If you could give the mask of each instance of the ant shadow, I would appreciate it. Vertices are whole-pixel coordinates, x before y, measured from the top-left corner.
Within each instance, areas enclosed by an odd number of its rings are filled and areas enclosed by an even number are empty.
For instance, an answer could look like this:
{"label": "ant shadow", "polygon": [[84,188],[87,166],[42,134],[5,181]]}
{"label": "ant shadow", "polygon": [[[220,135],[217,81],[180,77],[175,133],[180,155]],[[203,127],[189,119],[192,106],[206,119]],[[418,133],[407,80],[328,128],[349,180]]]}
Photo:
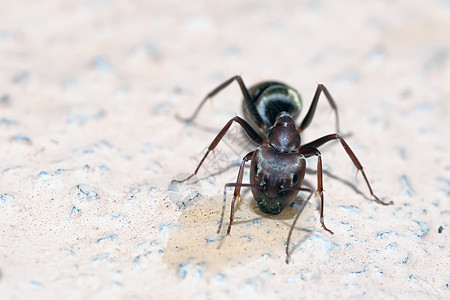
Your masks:
{"label": "ant shadow", "polygon": [[201,124],[193,120],[186,122],[178,115],[175,115],[175,118],[181,122],[184,122],[187,126],[200,129],[201,130],[205,132],[213,133],[217,134],[217,132],[221,129],[219,128],[211,127],[204,125]]}
{"label": "ant shadow", "polygon": [[[292,226],[288,221],[294,219],[299,209],[304,203],[304,201],[308,201],[307,193],[301,192],[290,206],[277,215],[272,215],[264,213],[260,210],[255,200],[249,196],[251,189],[247,188],[242,188],[241,193],[241,198],[250,200],[251,202],[247,204],[250,209],[257,217],[245,219],[241,219],[237,216],[232,225],[256,223],[260,220],[265,219],[278,220],[288,227]],[[201,189],[200,182],[209,178],[221,175],[231,170],[233,168],[240,167],[240,161],[233,161],[218,171],[212,172],[201,177],[195,176],[188,181],[188,184],[197,188]],[[304,241],[315,231],[310,229],[304,228],[297,224],[293,229],[295,233],[299,231],[306,233],[295,239],[296,243],[291,243],[289,256],[304,243]],[[357,194],[368,200],[371,200],[352,182],[342,178],[334,174],[328,170],[323,170],[323,172],[326,176],[343,184],[350,188]],[[317,190],[310,181],[312,179],[305,179],[303,182],[302,187],[307,187],[313,191]],[[317,171],[310,168],[306,168],[306,175],[317,175]],[[243,201],[236,201],[235,212],[239,211],[243,204]],[[223,238],[218,241],[217,249],[221,248],[226,239]],[[248,165],[245,167],[248,172],[249,167]]]}

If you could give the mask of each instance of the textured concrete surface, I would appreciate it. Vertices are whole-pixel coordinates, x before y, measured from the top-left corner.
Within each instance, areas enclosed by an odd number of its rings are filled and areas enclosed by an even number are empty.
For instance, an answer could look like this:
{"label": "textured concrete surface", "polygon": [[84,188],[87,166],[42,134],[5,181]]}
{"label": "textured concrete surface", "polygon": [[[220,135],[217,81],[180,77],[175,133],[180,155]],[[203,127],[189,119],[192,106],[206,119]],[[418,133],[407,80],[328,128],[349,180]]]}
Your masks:
{"label": "textured concrete surface", "polygon": [[[44,1],[34,4],[28,1],[10,1],[1,5],[0,20],[0,293],[4,299],[37,298],[119,298],[132,299],[223,298],[229,296],[244,298],[449,298],[450,271],[449,238],[450,203],[449,114],[450,86],[450,1],[348,1],[344,4],[321,1],[190,1]],[[325,219],[334,236],[320,229],[317,198],[310,201],[297,223],[292,239],[290,263],[285,265],[284,244],[297,207],[287,208],[279,217],[268,217],[257,210],[250,192],[244,190],[230,237],[216,233],[221,210],[224,184],[235,180],[239,160],[249,149],[236,125],[199,172],[199,181],[168,189],[171,179],[191,173],[218,130],[235,114],[241,115],[241,93],[235,83],[205,106],[194,124],[187,125],[175,119],[176,114],[188,117],[203,97],[220,83],[239,73],[248,85],[269,79],[281,80],[297,88],[308,107],[318,82],[326,85],[339,105],[342,132],[353,134],[347,140],[365,168],[376,194],[395,205],[384,207],[372,201],[362,178],[337,142],[321,148],[324,165]],[[335,130],[330,106],[322,98],[312,125],[301,135],[305,143]],[[316,159],[310,159],[306,183],[315,188]]]}

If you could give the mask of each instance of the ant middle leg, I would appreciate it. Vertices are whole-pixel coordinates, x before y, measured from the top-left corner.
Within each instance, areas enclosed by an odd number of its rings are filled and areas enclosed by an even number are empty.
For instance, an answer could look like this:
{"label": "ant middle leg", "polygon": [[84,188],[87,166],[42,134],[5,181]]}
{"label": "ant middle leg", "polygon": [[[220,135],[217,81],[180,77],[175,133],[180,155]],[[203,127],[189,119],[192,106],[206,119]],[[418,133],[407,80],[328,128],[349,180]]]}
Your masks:
{"label": "ant middle leg", "polygon": [[361,172],[368,187],[370,193],[377,203],[384,205],[389,205],[393,204],[393,200],[387,203],[380,200],[374,193],[362,166],[354,153],[342,137],[338,134],[329,134],[304,145],[300,148],[307,147],[312,147],[317,148],[326,143],[333,140],[339,140],[344,149],[350,158],[357,169]]}
{"label": "ant middle leg", "polygon": [[335,115],[335,122],[336,132],[340,132],[339,124],[339,120],[337,106],[334,100],[329,92],[326,87],[322,84],[318,84],[312,102],[308,111],[306,115],[298,129],[299,132],[301,132],[309,126],[314,116],[315,112],[321,92],[323,92],[325,95],[330,105],[334,111]]}
{"label": "ant middle leg", "polygon": [[222,209],[221,217],[217,233],[219,233],[222,227],[224,216],[226,204],[226,189],[229,187],[235,187],[231,204],[230,215],[230,219],[229,224],[227,230],[227,235],[230,235],[231,230],[231,226],[234,219],[234,215],[235,201],[240,198],[240,193],[241,187],[254,186],[253,184],[248,184],[242,183],[244,172],[245,163],[251,160],[253,155],[254,151],[247,154],[242,158],[236,181],[236,183],[229,183],[225,184],[224,189],[224,195]]}
{"label": "ant middle leg", "polygon": [[264,138],[259,135],[251,126],[250,124],[243,119],[237,116],[235,116],[227,122],[227,123],[220,131],[212,142],[195,170],[191,175],[186,178],[182,180],[173,180],[172,182],[180,183],[184,182],[188,180],[197,174],[201,166],[210,152],[214,150],[215,148],[226,134],[233,122],[236,122],[241,125],[244,130],[251,140],[256,144],[260,145],[264,143]]}
{"label": "ant middle leg", "polygon": [[305,199],[298,211],[290,228],[287,239],[285,248],[286,256],[286,264],[288,264],[289,260],[289,247],[291,236],[292,234],[297,221],[298,221],[299,217],[304,209],[307,203],[311,197],[313,192],[311,189],[307,188],[301,188],[297,189],[300,191],[304,191],[309,192],[309,195],[306,200]]}

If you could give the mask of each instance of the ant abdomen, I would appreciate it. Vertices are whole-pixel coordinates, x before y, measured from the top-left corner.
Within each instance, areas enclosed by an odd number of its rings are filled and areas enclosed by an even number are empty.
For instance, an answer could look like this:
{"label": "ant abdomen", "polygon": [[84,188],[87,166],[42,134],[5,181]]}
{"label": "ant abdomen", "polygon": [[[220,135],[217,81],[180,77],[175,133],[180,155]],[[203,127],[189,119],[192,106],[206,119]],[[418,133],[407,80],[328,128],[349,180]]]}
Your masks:
{"label": "ant abdomen", "polygon": [[[274,124],[279,113],[286,112],[295,120],[299,115],[302,109],[302,104],[300,95],[295,89],[283,83],[272,81],[266,81],[252,86],[249,90],[253,104],[256,109],[257,113],[261,118],[264,124],[266,131]],[[253,125],[260,126],[258,120],[255,120],[255,114],[249,110],[249,105],[243,100],[243,111],[246,118],[252,121]]]}

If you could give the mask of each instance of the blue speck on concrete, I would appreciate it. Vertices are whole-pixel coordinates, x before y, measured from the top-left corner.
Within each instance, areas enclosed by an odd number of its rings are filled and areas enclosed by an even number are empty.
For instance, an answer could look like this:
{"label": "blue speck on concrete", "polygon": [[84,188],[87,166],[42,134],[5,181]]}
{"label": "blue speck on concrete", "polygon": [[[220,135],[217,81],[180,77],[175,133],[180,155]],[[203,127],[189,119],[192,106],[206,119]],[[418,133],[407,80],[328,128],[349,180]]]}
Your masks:
{"label": "blue speck on concrete", "polygon": [[92,62],[92,66],[97,70],[104,72],[108,72],[112,69],[110,61],[106,57],[100,56],[98,56],[94,58]]}
{"label": "blue speck on concrete", "polygon": [[102,171],[109,171],[109,168],[107,166],[103,165],[99,166],[99,169]]}
{"label": "blue speck on concrete", "polygon": [[446,282],[444,286],[447,290],[450,286],[450,277],[448,277]]}
{"label": "blue speck on concrete", "polygon": [[261,259],[266,260],[271,257],[271,254],[269,253],[265,253],[261,255]]}
{"label": "blue speck on concrete", "polygon": [[445,179],[445,178],[440,177],[436,179],[438,180],[437,181],[444,184],[445,186],[439,190],[441,191],[447,195],[450,195],[450,181],[449,179]]}
{"label": "blue speck on concrete", "polygon": [[80,200],[84,200],[97,199],[99,196],[97,190],[93,187],[89,185],[85,184],[80,184],[75,187],[79,190],[78,196]]}
{"label": "blue speck on concrete", "polygon": [[409,260],[409,252],[406,257],[400,261],[397,262],[398,265],[406,264]]}
{"label": "blue speck on concrete", "polygon": [[428,222],[423,221],[419,221],[413,220],[414,223],[418,225],[419,229],[418,232],[416,229],[409,227],[408,230],[414,234],[414,235],[418,237],[422,237],[429,231],[429,227],[427,223]]}
{"label": "blue speck on concrete", "polygon": [[226,281],[227,276],[226,275],[222,273],[218,273],[215,277],[217,282],[221,282],[221,283]]}
{"label": "blue speck on concrete", "polygon": [[18,84],[27,84],[28,81],[31,76],[30,77],[30,72],[25,70],[17,74],[13,77],[13,82],[17,83]]}
{"label": "blue speck on concrete", "polygon": [[19,123],[18,121],[10,119],[5,118],[1,118],[3,119],[0,119],[0,124],[8,128],[9,127],[14,125],[18,125]]}
{"label": "blue speck on concrete", "polygon": [[445,65],[446,61],[448,61],[449,57],[450,57],[449,52],[449,50],[445,47],[435,50],[435,52],[431,54],[431,56],[427,59],[422,68],[422,73],[427,74],[433,71],[434,70],[439,68]]}
{"label": "blue speck on concrete", "polygon": [[324,252],[330,252],[336,250],[339,246],[339,244],[335,242],[324,238],[323,236],[319,235],[310,235],[312,236],[308,236],[306,240],[311,241],[309,242],[314,242],[314,240],[317,240],[321,242],[322,243],[322,247]]}
{"label": "blue speck on concrete", "polygon": [[117,281],[112,281],[108,283],[110,284],[109,285],[112,287],[116,287],[121,288],[123,286],[121,282]]}
{"label": "blue speck on concrete", "polygon": [[417,280],[418,278],[414,275],[410,274],[408,277],[409,280],[413,280],[411,279]]}
{"label": "blue speck on concrete", "polygon": [[67,119],[66,123],[70,125],[82,125],[89,121],[99,119],[105,116],[106,112],[102,109],[98,109],[95,111],[91,111],[95,108],[93,108],[89,110],[83,109],[85,110],[71,108],[69,111],[69,115]]}
{"label": "blue speck on concrete", "polygon": [[43,286],[42,283],[41,283],[37,281],[32,280],[31,282],[30,280],[30,285],[33,289],[38,290],[42,290]]}
{"label": "blue speck on concrete", "polygon": [[131,53],[136,56],[139,56],[141,53],[146,55],[147,57],[155,59],[160,59],[162,55],[161,51],[157,45],[154,42],[146,40],[147,41],[140,42],[139,44],[135,45],[131,48]]}
{"label": "blue speck on concrete", "polygon": [[354,205],[339,205],[339,208],[346,211],[354,212],[358,213],[360,211],[359,207],[358,207]]}
{"label": "blue speck on concrete", "polygon": [[109,257],[109,253],[103,253],[99,255],[94,257],[91,259],[93,262],[107,259]]}
{"label": "blue speck on concrete", "polygon": [[9,103],[10,99],[11,99],[9,94],[2,94],[0,97],[0,104],[4,104]]}
{"label": "blue speck on concrete", "polygon": [[167,232],[169,228],[171,228],[175,226],[175,225],[170,223],[168,224],[164,224],[160,225],[160,229],[158,230],[162,233],[166,233]]}
{"label": "blue speck on concrete", "polygon": [[335,81],[344,84],[354,84],[359,81],[361,76],[360,75],[359,71],[355,69],[349,69],[351,70],[347,70],[340,73],[333,78],[334,80]]}
{"label": "blue speck on concrete", "polygon": [[202,277],[205,264],[203,263],[198,263],[194,265],[193,265],[189,263],[180,263],[177,271],[177,275],[181,278],[184,279],[188,274],[188,272],[192,274],[194,279],[198,279]]}
{"label": "blue speck on concrete", "polygon": [[16,135],[15,135],[10,138],[10,141],[15,142],[26,144],[31,144],[31,139],[28,137],[24,135],[20,134]]}
{"label": "blue speck on concrete", "polygon": [[367,271],[367,264],[362,270],[354,271],[350,271],[350,274],[354,275],[358,275],[364,273],[368,272]]}
{"label": "blue speck on concrete", "polygon": [[414,192],[409,183],[409,181],[406,175],[402,175],[401,178],[401,183],[405,192],[408,196],[412,196],[414,193]]}
{"label": "blue speck on concrete", "polygon": [[114,240],[118,237],[117,236],[116,234],[114,234],[104,237],[98,239],[97,242],[98,243],[109,240]]}
{"label": "blue speck on concrete", "polygon": [[15,199],[15,198],[13,194],[6,193],[4,194],[0,194],[0,202],[4,202],[9,201]]}
{"label": "blue speck on concrete", "polygon": [[371,49],[367,56],[367,61],[372,64],[377,65],[384,61],[386,59],[387,55],[387,51],[384,46],[380,45],[376,45]]}
{"label": "blue speck on concrete", "polygon": [[240,238],[244,239],[248,242],[252,241],[252,237],[249,235],[245,235],[240,237]]}
{"label": "blue speck on concrete", "polygon": [[70,92],[75,91],[75,89],[79,86],[79,82],[77,80],[71,79],[65,79],[60,82],[62,89],[66,92]]}
{"label": "blue speck on concrete", "polygon": [[51,178],[51,175],[45,171],[41,171],[38,175],[38,178],[41,179],[47,179]]}
{"label": "blue speck on concrete", "polygon": [[385,250],[392,250],[396,249],[397,246],[396,243],[392,243],[388,244],[385,248]]}
{"label": "blue speck on concrete", "polygon": [[74,206],[73,205],[70,213],[70,215],[75,215],[80,213],[81,209],[78,208]]}
{"label": "blue speck on concrete", "polygon": [[186,277],[187,273],[187,267],[191,264],[187,263],[180,263],[177,271],[177,275],[181,278],[184,279]]}
{"label": "blue speck on concrete", "polygon": [[207,243],[213,243],[221,240],[225,237],[223,236],[217,236],[213,237],[206,237],[205,239]]}
{"label": "blue speck on concrete", "polygon": [[386,232],[381,232],[377,233],[377,237],[380,239],[385,239],[393,233],[392,231],[384,231]]}

